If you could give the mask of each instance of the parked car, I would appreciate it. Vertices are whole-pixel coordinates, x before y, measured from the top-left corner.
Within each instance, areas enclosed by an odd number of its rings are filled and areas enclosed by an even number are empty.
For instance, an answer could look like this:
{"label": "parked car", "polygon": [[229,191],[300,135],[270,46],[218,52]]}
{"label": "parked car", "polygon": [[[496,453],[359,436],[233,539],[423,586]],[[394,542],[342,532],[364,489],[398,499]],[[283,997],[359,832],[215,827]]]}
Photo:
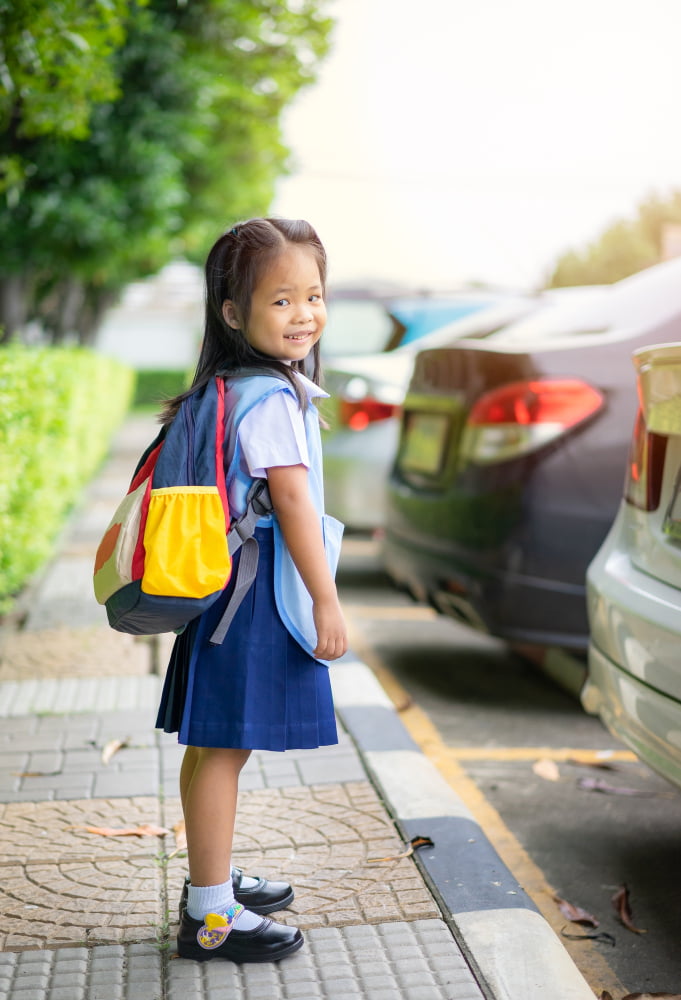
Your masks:
{"label": "parked car", "polygon": [[487,291],[440,293],[429,290],[408,289],[403,286],[380,284],[362,286],[331,287],[327,299],[327,323],[321,343],[322,356],[325,362],[339,355],[360,355],[391,350],[403,343],[417,340],[424,335],[448,322],[476,312],[497,301],[500,297],[496,293]]}
{"label": "parked car", "polygon": [[[415,355],[419,347],[448,343],[461,337],[484,337],[537,306],[542,297],[504,295],[477,301],[478,309],[442,325],[442,307],[422,310],[411,301],[401,300],[389,305],[395,330],[387,342],[388,346],[402,336],[401,345],[381,352],[350,354],[331,358],[325,365],[324,386],[331,396],[322,409],[329,426],[324,435],[324,469],[326,509],[352,530],[374,531],[383,527],[387,478],[395,454],[399,433],[399,412],[407,390]],[[430,325],[438,318],[436,328]]]}
{"label": "parked car", "polygon": [[395,306],[395,330],[384,352],[333,357],[325,367],[325,384],[332,398],[323,406],[329,425],[325,435],[325,492],[327,509],[351,530],[377,532],[384,527],[387,479],[395,455],[399,434],[399,417],[417,352],[422,349],[446,346],[461,339],[481,339],[536,311],[552,308],[557,302],[578,301],[594,295],[598,286],[551,290],[534,295],[502,294],[488,300],[486,306],[435,329],[427,329],[434,315],[427,310],[406,328],[407,308],[414,317],[414,307]]}
{"label": "parked car", "polygon": [[582,692],[582,703],[588,711],[600,715],[606,726],[652,767],[681,788],[681,535],[681,342],[639,349],[634,353],[640,407],[633,431],[622,500],[616,520],[587,572],[587,606],[591,632],[588,655],[588,678]]}
{"label": "parked car", "polygon": [[399,445],[388,487],[384,563],[393,581],[447,614],[514,643],[586,652],[588,633],[585,592],[585,572],[613,521],[620,498],[622,474],[636,407],[630,388],[629,360],[632,349],[681,337],[681,258],[655,266],[585,297],[560,301],[482,341],[462,341],[447,348],[419,352],[403,410]]}
{"label": "parked car", "polygon": [[321,342],[325,385],[332,398],[321,407],[328,426],[325,433],[325,485],[327,509],[345,524],[347,530],[375,530],[383,524],[385,482],[397,439],[396,413],[406,391],[416,343],[452,322],[463,322],[494,306],[502,298],[495,292],[462,292],[445,295],[374,284],[370,286],[336,288],[330,292],[327,304],[328,322]]}
{"label": "parked car", "polygon": [[[350,529],[358,531],[378,531],[385,525],[385,495],[388,476],[397,449],[400,415],[417,352],[427,347],[438,347],[463,339],[488,337],[511,322],[536,310],[547,307],[566,293],[547,292],[539,295],[503,294],[488,302],[485,307],[424,333],[417,340],[410,334],[397,347],[377,353],[344,355],[330,359],[324,370],[325,387],[332,397],[323,408],[329,426],[324,436],[324,485],[327,509]],[[424,319],[418,329],[423,331],[427,323]]]}
{"label": "parked car", "polygon": [[383,350],[393,335],[395,327],[387,306],[392,299],[417,293],[415,289],[407,289],[401,286],[375,283],[370,285],[336,287],[328,290],[327,297],[327,324],[320,344],[323,358],[325,362],[340,354],[351,353],[369,353]]}

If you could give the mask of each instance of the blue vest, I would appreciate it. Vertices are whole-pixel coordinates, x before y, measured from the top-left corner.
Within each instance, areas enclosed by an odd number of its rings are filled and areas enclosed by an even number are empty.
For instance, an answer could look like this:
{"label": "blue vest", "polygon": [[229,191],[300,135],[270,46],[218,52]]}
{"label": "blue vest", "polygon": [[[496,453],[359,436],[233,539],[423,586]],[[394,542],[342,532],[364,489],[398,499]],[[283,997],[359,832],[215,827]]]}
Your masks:
{"label": "blue vest", "polygon": [[[240,514],[246,509],[246,495],[253,482],[239,444],[238,431],[242,420],[253,407],[275,392],[287,392],[295,398],[295,392],[286,380],[277,376],[264,374],[227,379],[225,399],[225,454],[230,458],[226,471],[227,487],[231,502],[233,517]],[[260,519],[257,527],[270,527],[274,530],[275,553],[275,571],[274,588],[277,610],[288,631],[310,655],[318,642],[312,614],[312,600],[287,548],[276,515],[269,515]],[[320,519],[327,561],[334,577],[337,568],[344,525],[324,512],[322,453],[318,411],[311,402],[304,412],[304,423],[310,462],[308,481],[311,499]]]}

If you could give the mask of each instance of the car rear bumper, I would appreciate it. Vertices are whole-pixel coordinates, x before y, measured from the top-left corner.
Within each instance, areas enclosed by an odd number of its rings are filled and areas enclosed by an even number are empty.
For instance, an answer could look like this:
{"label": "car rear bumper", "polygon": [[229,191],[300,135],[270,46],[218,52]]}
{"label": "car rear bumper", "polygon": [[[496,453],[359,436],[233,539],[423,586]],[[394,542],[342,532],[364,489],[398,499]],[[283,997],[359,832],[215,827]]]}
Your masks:
{"label": "car rear bumper", "polygon": [[[627,528],[631,513],[624,502],[606,539],[587,570],[587,603],[591,645],[617,667],[643,684],[676,702],[681,702],[681,665],[679,655],[681,644],[681,591],[642,571],[633,564],[629,554]],[[681,731],[681,713],[678,722]]]}
{"label": "car rear bumper", "polygon": [[[441,546],[436,552],[425,543],[406,539],[389,529],[384,539],[382,555],[385,568],[395,583],[406,588],[418,600],[429,602],[444,614],[512,643],[559,647],[576,651],[586,651],[588,643],[585,591],[583,586],[519,574],[508,570],[473,572],[466,566],[465,555]],[[547,627],[547,623],[557,623],[555,628]]]}
{"label": "car rear bumper", "polygon": [[586,710],[599,716],[610,731],[627,745],[649,766],[676,785],[681,787],[681,703],[644,683],[611,660],[592,642],[589,648],[589,674],[580,697]]}

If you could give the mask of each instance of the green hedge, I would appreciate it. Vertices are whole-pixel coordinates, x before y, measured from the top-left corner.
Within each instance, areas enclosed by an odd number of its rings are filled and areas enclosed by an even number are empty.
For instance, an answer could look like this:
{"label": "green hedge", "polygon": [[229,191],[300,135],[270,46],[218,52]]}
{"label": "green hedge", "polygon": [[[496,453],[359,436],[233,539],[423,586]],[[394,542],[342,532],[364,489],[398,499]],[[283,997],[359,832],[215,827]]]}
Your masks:
{"label": "green hedge", "polygon": [[138,406],[153,406],[159,410],[165,401],[185,391],[191,384],[193,373],[182,370],[138,370],[137,375],[136,387],[133,405]]}
{"label": "green hedge", "polygon": [[17,592],[52,553],[53,544],[72,505],[107,453],[111,437],[130,407],[136,373],[121,364],[84,349],[36,349],[14,346],[0,349],[0,456],[0,610],[6,610],[11,604],[9,597]]}

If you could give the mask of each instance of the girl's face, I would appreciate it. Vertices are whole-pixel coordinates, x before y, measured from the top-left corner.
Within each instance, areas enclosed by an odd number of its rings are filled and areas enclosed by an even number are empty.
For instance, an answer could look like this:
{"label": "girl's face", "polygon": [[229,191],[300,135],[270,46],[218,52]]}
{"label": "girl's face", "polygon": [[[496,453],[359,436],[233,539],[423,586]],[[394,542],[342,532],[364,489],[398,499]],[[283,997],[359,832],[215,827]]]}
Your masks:
{"label": "girl's face", "polygon": [[[246,337],[251,346],[276,360],[287,362],[303,360],[321,336],[326,322],[326,309],[322,296],[322,285],[318,266],[313,250],[303,246],[289,244],[270,264],[254,288]],[[231,301],[227,300],[223,305],[223,314],[228,324],[236,328],[240,325]]]}

